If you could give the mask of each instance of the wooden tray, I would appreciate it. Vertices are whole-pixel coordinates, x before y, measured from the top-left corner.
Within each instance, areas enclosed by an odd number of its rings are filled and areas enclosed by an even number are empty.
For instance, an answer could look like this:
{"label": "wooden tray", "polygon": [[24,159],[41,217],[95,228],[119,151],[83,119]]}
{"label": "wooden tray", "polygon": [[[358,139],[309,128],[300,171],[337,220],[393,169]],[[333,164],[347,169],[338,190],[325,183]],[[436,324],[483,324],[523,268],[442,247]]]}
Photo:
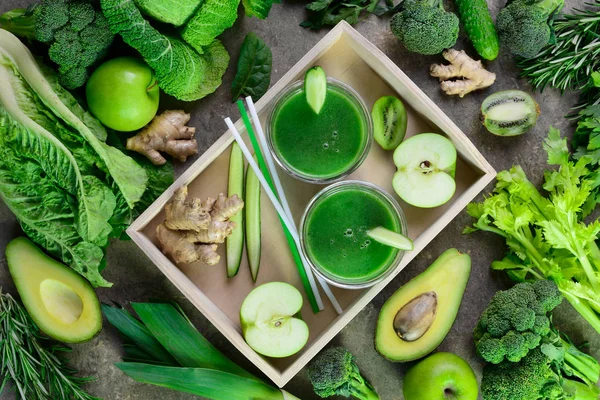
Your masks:
{"label": "wooden tray", "polygon": [[[239,319],[239,309],[244,298],[255,286],[272,281],[283,281],[293,284],[303,292],[301,283],[275,211],[266,195],[262,195],[262,257],[257,284],[252,283],[245,255],[239,274],[231,280],[226,277],[224,246],[219,247],[222,263],[213,267],[195,264],[176,267],[155,245],[155,227],[164,220],[163,208],[177,187],[188,184],[191,196],[214,196],[227,190],[228,159],[233,138],[229,130],[209,149],[153,204],[126,231],[144,252],[173,283],[230,341],[240,351],[281,388],[297,373],[358,313],[495,177],[495,171],[460,130],[396,65],[348,24],[342,21],[290,70],[257,104],[257,110],[263,122],[272,105],[274,97],[289,84],[303,77],[306,70],[314,65],[322,65],[328,75],[348,83],[362,96],[369,110],[379,97],[392,94],[400,97],[406,106],[409,118],[407,136],[425,132],[443,133],[453,141],[459,154],[456,172],[457,190],[452,200],[444,206],[434,209],[419,209],[400,202],[407,218],[409,235],[414,241],[415,249],[407,253],[395,271],[382,282],[366,290],[356,291],[332,288],[345,312],[338,316],[323,294],[326,310],[314,315],[306,299],[302,313],[311,333],[307,346],[295,356],[283,359],[269,359],[256,354],[243,340]],[[391,152],[385,152],[374,142],[368,157],[361,167],[348,178],[373,182],[396,196],[391,186],[392,178],[395,171]],[[306,204],[322,186],[305,184],[279,172],[293,213],[298,224]],[[239,120],[235,126],[244,135],[243,125]],[[231,114],[237,114],[236,108],[231,106]]]}

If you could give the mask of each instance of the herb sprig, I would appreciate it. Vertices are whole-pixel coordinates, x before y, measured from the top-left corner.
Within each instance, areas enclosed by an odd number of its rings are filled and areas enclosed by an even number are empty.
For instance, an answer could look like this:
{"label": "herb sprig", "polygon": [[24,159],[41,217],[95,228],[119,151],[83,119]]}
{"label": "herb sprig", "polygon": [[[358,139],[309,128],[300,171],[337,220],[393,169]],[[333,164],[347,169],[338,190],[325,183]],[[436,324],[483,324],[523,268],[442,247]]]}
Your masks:
{"label": "herb sprig", "polygon": [[3,378],[0,388],[0,395],[12,384],[13,388],[21,399],[32,400],[100,400],[84,391],[81,385],[91,378],[74,377],[75,372],[58,353],[70,352],[71,348],[57,344],[51,344],[48,339],[43,336],[24,308],[11,295],[0,293],[0,374]]}
{"label": "herb sprig", "polygon": [[555,32],[555,43],[549,43],[535,58],[517,58],[517,66],[522,69],[521,76],[527,78],[534,88],[542,90],[547,86],[553,87],[564,91],[569,89],[580,90],[589,88],[591,84],[589,78],[592,73],[600,68],[600,0],[596,0],[592,3],[585,3],[594,8],[589,10],[575,9],[575,14],[567,14],[559,16],[553,25]]}

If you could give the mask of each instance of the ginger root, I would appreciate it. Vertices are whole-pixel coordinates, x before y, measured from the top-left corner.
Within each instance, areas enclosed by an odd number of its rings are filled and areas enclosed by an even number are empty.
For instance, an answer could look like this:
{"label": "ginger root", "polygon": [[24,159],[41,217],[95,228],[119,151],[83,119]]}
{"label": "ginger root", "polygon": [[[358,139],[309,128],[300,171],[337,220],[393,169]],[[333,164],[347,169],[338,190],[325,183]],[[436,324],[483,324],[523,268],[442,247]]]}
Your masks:
{"label": "ginger root", "polygon": [[185,264],[194,262],[200,260],[209,265],[214,265],[219,262],[220,257],[216,252],[218,246],[215,244],[197,244],[188,240],[186,236],[177,231],[171,230],[162,224],[157,227],[156,235],[159,243],[164,253],[171,256],[176,263],[181,263]]}
{"label": "ginger root", "polygon": [[175,192],[173,196],[167,203],[165,207],[166,218],[165,222],[165,226],[172,230],[189,230],[198,231],[207,229],[211,219],[210,213],[215,203],[214,199],[209,197],[203,200],[195,197],[191,202],[187,202],[188,190],[187,186],[181,186]]}
{"label": "ginger root", "polygon": [[220,193],[216,200],[210,197],[203,200],[196,198],[189,200],[187,186],[182,186],[176,190],[173,196],[165,206],[166,220],[157,229],[156,234],[159,245],[163,253],[171,257],[175,263],[180,264],[192,263],[200,260],[209,265],[215,265],[220,261],[220,257],[217,253],[217,243],[223,243],[227,237],[231,235],[237,224],[228,220],[244,207],[244,203],[236,194],[228,198]]}
{"label": "ginger root", "polygon": [[190,119],[190,115],[181,110],[168,110],[157,116],[145,127],[136,135],[128,139],[126,148],[144,155],[155,165],[163,165],[167,161],[159,152],[165,152],[175,158],[183,162],[190,156],[198,153],[197,143],[194,138],[195,132],[195,127],[185,126]]}
{"label": "ginger root", "polygon": [[450,62],[450,65],[433,64],[430,68],[430,75],[439,78],[442,90],[449,95],[459,95],[461,98],[468,93],[491,86],[494,82],[496,78],[495,74],[486,70],[480,61],[475,61],[462,50],[448,49],[442,53],[443,57]]}

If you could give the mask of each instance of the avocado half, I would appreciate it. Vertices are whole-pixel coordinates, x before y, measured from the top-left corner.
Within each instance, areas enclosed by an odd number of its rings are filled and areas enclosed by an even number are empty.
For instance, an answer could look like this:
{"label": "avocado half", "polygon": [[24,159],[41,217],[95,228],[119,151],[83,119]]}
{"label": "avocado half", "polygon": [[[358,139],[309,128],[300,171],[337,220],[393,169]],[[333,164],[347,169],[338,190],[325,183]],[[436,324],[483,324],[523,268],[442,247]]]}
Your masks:
{"label": "avocado half", "polygon": [[440,345],[450,330],[457,315],[469,277],[471,269],[471,260],[469,256],[451,248],[442,253],[425,271],[400,288],[386,301],[381,310],[378,319],[375,337],[375,345],[378,352],[384,357],[392,361],[403,362],[418,359],[428,354]]}
{"label": "avocado half", "polygon": [[44,333],[57,340],[67,343],[80,343],[91,339],[102,329],[102,316],[99,302],[94,290],[87,280],[68,267],[49,257],[25,237],[21,237],[11,241],[6,248],[6,256],[9,270],[24,305],[32,319]]}

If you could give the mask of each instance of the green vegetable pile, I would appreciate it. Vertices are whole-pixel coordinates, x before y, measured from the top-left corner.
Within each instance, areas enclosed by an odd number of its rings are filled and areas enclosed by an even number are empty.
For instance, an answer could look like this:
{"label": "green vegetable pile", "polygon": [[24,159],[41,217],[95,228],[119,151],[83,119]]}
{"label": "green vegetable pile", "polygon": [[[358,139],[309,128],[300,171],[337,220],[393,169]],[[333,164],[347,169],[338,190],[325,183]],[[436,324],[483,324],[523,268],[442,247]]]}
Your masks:
{"label": "green vegetable pile", "polygon": [[[105,266],[104,252],[110,238],[120,236],[139,210],[138,205],[144,206],[172,182],[172,169],[155,169],[144,161],[143,166],[117,148],[108,144],[108,134],[96,119],[84,111],[72,95],[60,86],[55,76],[41,64],[37,64],[29,50],[13,34],[0,29],[0,157],[0,197],[18,219],[24,232],[37,244],[85,277],[95,286],[111,286],[99,273]],[[139,203],[144,195],[144,204]]]}
{"label": "green vegetable pile", "polygon": [[67,89],[75,89],[83,86],[89,77],[91,68],[96,66],[100,60],[104,58],[115,36],[110,32],[106,18],[87,1],[81,0],[42,0],[40,4],[35,4],[29,9],[17,9],[0,16],[0,27],[8,30],[17,35],[35,39],[49,45],[48,54],[50,59],[57,64],[60,84]]}
{"label": "green vegetable pile", "polygon": [[53,400],[62,399],[85,400],[99,400],[84,391],[81,385],[91,378],[74,377],[76,371],[69,367],[61,353],[66,353],[72,351],[69,347],[51,343],[49,339],[42,334],[21,304],[8,294],[0,293],[0,352],[2,359],[0,366],[0,373],[2,380],[0,387],[0,393],[11,384],[21,399],[34,400]]}
{"label": "green vegetable pile", "polygon": [[506,271],[512,279],[520,282],[534,280],[550,279],[554,281],[563,295],[596,331],[600,332],[600,278],[600,251],[596,243],[597,235],[600,231],[600,221],[595,221],[587,225],[582,219],[588,203],[595,203],[593,192],[597,184],[590,169],[591,157],[583,157],[576,161],[570,161],[566,139],[562,139],[558,130],[551,128],[543,146],[548,154],[548,164],[559,166],[558,170],[549,170],[545,172],[544,190],[549,194],[545,197],[529,180],[520,166],[514,166],[511,170],[500,172],[497,177],[498,181],[494,192],[481,203],[469,204],[467,211],[475,220],[473,227],[465,229],[465,233],[481,230],[495,233],[505,238],[509,251],[505,258],[492,264],[493,269]]}
{"label": "green vegetable pile", "polygon": [[540,280],[533,283],[521,283],[508,290],[498,292],[492,299],[488,307],[481,316],[474,333],[477,351],[489,363],[484,369],[481,387],[484,400],[525,400],[531,399],[554,400],[566,399],[579,400],[596,400],[600,394],[600,390],[596,385],[600,377],[600,364],[592,357],[580,351],[552,325],[550,313],[563,299],[555,283],[545,280]]}
{"label": "green vegetable pile", "polygon": [[403,3],[402,11],[393,16],[390,23],[391,29],[394,34],[404,45],[409,51],[427,55],[431,55],[440,53],[445,49],[454,46],[458,37],[459,27],[459,18],[454,14],[444,10],[442,0],[408,0]]}
{"label": "green vegetable pile", "polygon": [[309,366],[308,374],[316,394],[323,398],[334,396],[354,397],[360,400],[379,400],[379,397],[374,388],[362,376],[355,362],[352,354],[342,347],[332,347],[319,354],[312,362]]}
{"label": "green vegetable pile", "polygon": [[123,308],[102,305],[103,312],[110,323],[117,328],[127,342],[124,346],[125,353],[124,362],[116,363],[117,367],[134,380],[200,396],[216,400],[242,400],[255,399],[274,400],[298,400],[290,394],[265,383],[230,360],[205,339],[196,329],[178,306],[165,303],[131,303],[140,320],[135,318]]}

